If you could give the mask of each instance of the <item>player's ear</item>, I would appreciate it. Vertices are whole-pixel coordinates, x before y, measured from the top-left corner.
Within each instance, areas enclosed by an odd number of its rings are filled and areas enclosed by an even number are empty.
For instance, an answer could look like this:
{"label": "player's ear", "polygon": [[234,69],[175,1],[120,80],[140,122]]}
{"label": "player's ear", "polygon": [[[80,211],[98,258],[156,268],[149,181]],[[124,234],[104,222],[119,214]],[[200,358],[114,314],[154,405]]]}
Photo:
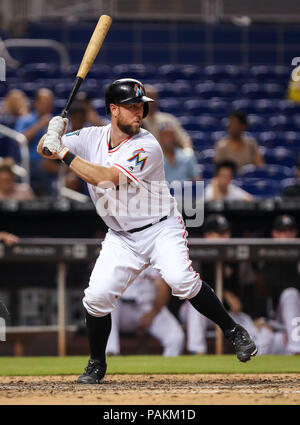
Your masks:
{"label": "player's ear", "polygon": [[118,106],[114,104],[110,104],[110,108],[111,116],[117,117],[119,112],[119,108]]}

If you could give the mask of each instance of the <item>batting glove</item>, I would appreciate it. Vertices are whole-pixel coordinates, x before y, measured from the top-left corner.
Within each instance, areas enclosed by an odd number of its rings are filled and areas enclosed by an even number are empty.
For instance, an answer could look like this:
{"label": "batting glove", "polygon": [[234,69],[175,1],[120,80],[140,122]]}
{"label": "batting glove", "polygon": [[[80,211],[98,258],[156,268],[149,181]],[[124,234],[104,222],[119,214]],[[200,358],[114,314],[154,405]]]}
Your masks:
{"label": "batting glove", "polygon": [[58,135],[58,133],[54,132],[50,133],[47,133],[43,143],[43,148],[47,148],[52,154],[57,155],[58,155],[58,153],[62,148],[61,136]]}
{"label": "batting glove", "polygon": [[65,134],[68,124],[68,120],[67,118],[63,118],[60,116],[54,116],[50,121],[48,126],[47,135],[50,134],[56,133],[57,134],[61,137]]}

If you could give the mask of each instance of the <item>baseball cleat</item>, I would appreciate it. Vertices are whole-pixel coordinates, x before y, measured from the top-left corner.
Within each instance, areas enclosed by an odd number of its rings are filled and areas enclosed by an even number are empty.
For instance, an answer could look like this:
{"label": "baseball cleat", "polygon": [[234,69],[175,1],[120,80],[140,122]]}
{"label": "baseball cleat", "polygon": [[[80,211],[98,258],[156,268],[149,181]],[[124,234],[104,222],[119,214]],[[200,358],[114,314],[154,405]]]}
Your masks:
{"label": "baseball cleat", "polygon": [[90,359],[86,368],[85,369],[83,374],[78,377],[77,383],[82,384],[98,384],[102,382],[106,373],[107,364],[103,365],[100,361],[96,360]]}
{"label": "baseball cleat", "polygon": [[226,338],[231,342],[235,349],[237,357],[241,362],[246,362],[251,359],[251,357],[256,355],[258,350],[254,342],[248,333],[245,328],[240,325],[236,325],[232,330],[225,332]]}

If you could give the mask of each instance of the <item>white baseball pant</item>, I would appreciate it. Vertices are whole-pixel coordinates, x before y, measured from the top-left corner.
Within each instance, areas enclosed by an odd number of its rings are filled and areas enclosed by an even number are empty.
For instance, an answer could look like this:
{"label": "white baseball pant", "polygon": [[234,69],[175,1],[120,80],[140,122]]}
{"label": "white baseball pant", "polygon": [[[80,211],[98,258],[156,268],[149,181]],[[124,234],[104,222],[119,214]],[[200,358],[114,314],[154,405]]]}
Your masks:
{"label": "white baseball pant", "polygon": [[195,297],[201,289],[201,281],[198,273],[193,270],[189,258],[186,238],[187,234],[181,217],[170,217],[166,220],[158,223],[142,231],[132,233],[109,230],[102,244],[102,248],[91,275],[88,288],[84,292],[83,304],[89,314],[98,317],[105,316],[113,311],[117,301],[126,289],[135,279],[140,272],[150,264],[159,271],[162,277],[172,290],[172,294],[182,299],[187,299]]}

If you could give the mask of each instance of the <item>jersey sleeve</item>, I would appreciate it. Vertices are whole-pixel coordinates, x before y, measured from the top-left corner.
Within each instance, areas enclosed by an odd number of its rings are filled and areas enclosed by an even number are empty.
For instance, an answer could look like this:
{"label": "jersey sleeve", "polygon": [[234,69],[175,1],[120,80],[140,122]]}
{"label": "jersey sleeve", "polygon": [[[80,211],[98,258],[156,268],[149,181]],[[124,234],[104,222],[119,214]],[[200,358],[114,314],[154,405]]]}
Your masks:
{"label": "jersey sleeve", "polygon": [[160,174],[156,172],[159,167],[163,167],[163,156],[161,148],[157,141],[153,138],[153,144],[151,141],[147,143],[138,143],[138,141],[125,150],[121,157],[114,163],[112,165],[116,167],[134,182],[137,184],[144,180],[153,180]]}
{"label": "jersey sleeve", "polygon": [[88,143],[91,130],[92,127],[88,127],[80,130],[78,130],[65,134],[62,138],[62,144],[68,148],[72,153],[81,157],[86,160],[86,153],[87,145]]}

